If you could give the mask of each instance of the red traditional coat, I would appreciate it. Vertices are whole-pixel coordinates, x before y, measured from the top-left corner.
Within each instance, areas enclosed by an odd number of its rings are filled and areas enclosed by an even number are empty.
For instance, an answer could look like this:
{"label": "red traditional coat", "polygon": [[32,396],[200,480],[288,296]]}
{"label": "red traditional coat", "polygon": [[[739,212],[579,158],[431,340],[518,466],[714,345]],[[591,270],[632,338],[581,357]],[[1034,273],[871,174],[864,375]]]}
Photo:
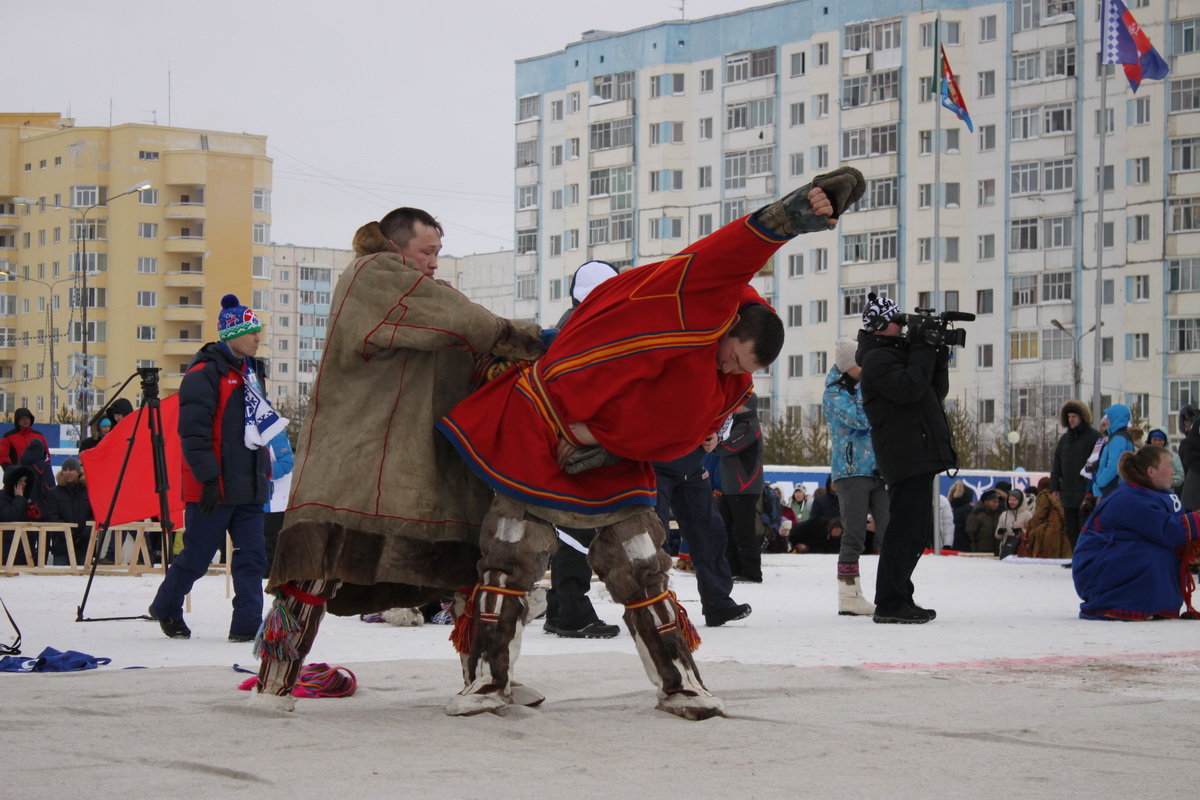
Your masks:
{"label": "red traditional coat", "polygon": [[[773,235],[745,216],[664,261],[630,270],[604,282],[589,294],[538,362],[508,371],[463,400],[437,424],[474,471],[499,492],[534,505],[586,514],[607,513],[631,504],[654,505],[656,490],[651,461],[670,461],[695,449],[747,395],[753,382],[748,374],[723,374],[717,370],[717,345],[743,303],[763,301],[747,283],[786,239]],[[559,468],[555,453],[560,437],[577,444],[567,425],[583,422],[603,447],[622,460],[571,476]]]}

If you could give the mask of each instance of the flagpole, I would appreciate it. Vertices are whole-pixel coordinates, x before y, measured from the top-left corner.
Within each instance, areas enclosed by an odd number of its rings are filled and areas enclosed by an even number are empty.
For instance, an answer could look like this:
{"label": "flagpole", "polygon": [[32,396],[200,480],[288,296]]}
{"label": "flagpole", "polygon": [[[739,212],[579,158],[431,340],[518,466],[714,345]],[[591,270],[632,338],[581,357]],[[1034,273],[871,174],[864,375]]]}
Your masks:
{"label": "flagpole", "polygon": [[1098,128],[1100,136],[1099,149],[1099,170],[1098,174],[1099,190],[1096,235],[1096,258],[1094,340],[1094,365],[1092,409],[1093,418],[1097,420],[1103,411],[1101,407],[1101,365],[1102,351],[1101,320],[1103,289],[1103,258],[1105,195],[1105,172],[1107,125],[1107,79],[1109,65],[1102,63],[1101,78],[1100,118]]}
{"label": "flagpole", "polygon": [[942,83],[945,66],[942,57],[940,34],[940,12],[935,19],[935,34],[934,38],[936,67],[933,81],[935,110],[934,149],[934,188],[933,195],[934,207],[933,226],[934,230],[933,247],[933,291],[930,305],[939,310],[943,310],[941,306],[940,283],[940,254],[941,248],[940,225],[940,213],[942,204],[941,167],[941,127],[940,122],[942,106]]}

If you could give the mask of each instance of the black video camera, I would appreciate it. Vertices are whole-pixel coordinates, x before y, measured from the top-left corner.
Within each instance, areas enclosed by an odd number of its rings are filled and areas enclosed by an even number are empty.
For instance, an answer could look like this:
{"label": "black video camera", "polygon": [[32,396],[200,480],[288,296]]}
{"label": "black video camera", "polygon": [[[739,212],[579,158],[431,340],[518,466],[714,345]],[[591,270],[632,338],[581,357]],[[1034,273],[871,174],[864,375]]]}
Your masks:
{"label": "black video camera", "polygon": [[953,321],[975,321],[975,315],[967,312],[947,311],[936,315],[933,308],[914,308],[915,314],[897,314],[890,320],[906,327],[905,338],[909,343],[921,341],[932,347],[947,346],[966,346],[966,331],[952,326]]}

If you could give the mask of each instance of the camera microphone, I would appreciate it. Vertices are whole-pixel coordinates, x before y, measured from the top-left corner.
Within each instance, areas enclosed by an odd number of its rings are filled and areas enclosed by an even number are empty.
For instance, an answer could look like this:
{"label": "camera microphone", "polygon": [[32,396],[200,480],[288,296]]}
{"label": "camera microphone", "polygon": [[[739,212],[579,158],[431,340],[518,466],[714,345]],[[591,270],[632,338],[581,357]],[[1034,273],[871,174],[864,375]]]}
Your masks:
{"label": "camera microphone", "polygon": [[941,316],[947,321],[973,321],[976,319],[976,315],[968,312],[952,311],[944,311]]}

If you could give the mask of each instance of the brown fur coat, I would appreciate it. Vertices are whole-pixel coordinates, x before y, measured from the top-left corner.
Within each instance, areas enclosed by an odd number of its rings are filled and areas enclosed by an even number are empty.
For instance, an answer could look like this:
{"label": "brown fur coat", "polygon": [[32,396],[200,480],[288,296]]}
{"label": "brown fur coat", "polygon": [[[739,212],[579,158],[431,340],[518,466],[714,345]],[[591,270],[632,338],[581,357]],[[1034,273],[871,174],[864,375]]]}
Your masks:
{"label": "brown fur coat", "polygon": [[480,526],[492,495],[487,486],[473,475],[433,424],[466,395],[475,354],[492,350],[507,324],[448,285],[423,276],[396,255],[385,253],[360,257],[342,274],[333,294],[325,348],[298,443],[290,500],[268,584],[269,589],[292,580],[335,579],[345,583],[329,606],[330,612],[348,614],[414,604],[440,591],[474,584]]}
{"label": "brown fur coat", "polygon": [[1035,508],[1028,526],[1030,555],[1036,558],[1070,558],[1072,554],[1071,544],[1065,534],[1063,505],[1049,490],[1038,492]]}

